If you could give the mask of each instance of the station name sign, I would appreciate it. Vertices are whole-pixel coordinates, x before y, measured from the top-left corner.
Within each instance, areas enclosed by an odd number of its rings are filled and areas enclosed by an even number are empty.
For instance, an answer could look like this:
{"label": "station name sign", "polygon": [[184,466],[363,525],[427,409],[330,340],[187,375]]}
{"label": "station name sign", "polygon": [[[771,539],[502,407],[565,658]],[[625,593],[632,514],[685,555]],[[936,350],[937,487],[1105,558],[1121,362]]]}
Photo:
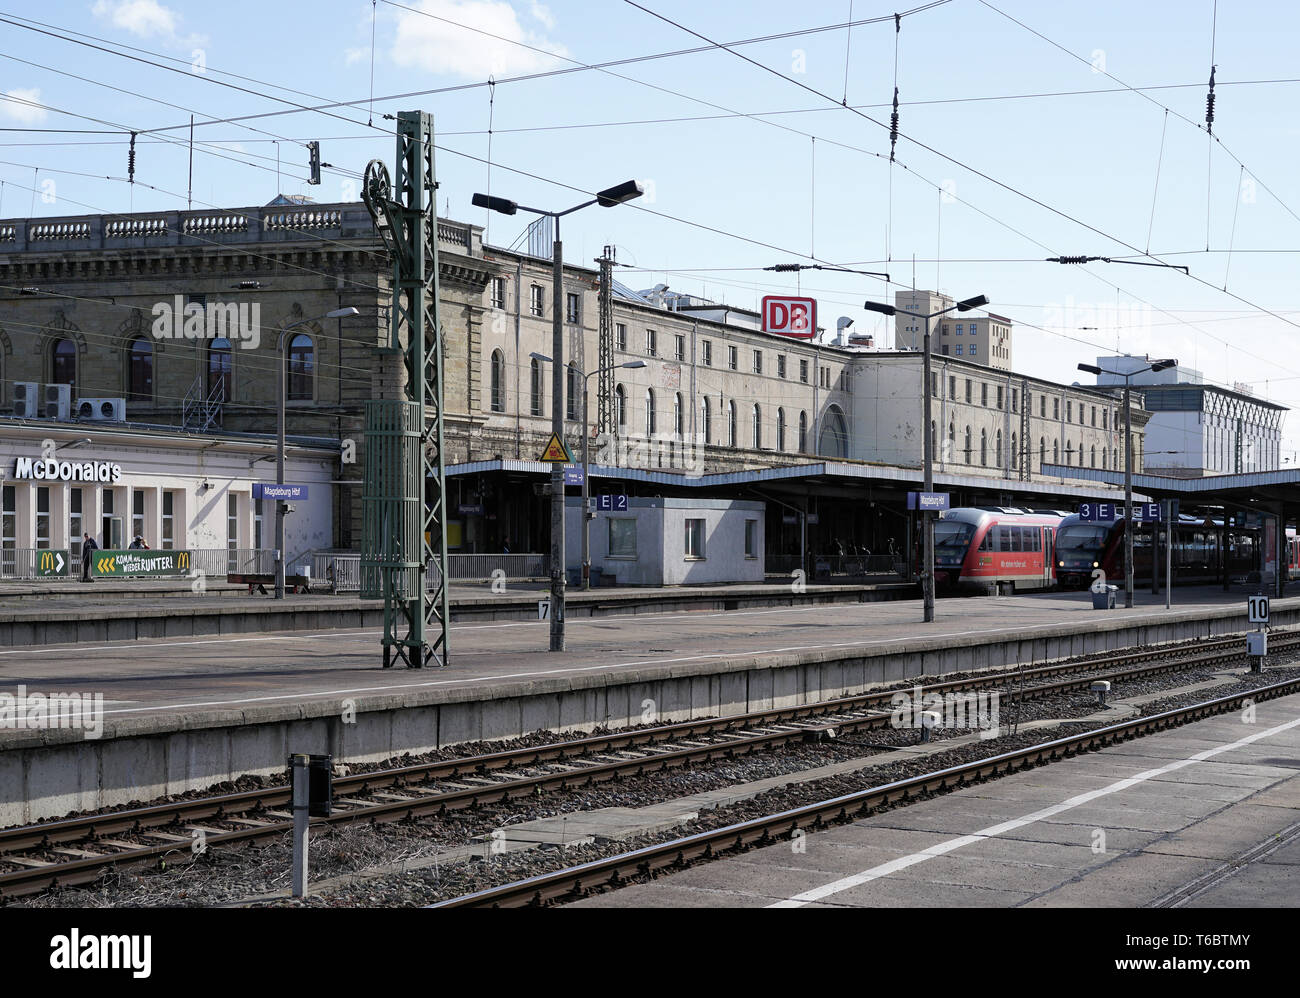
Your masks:
{"label": "station name sign", "polygon": [[82,462],[20,457],[15,459],[14,478],[18,480],[43,480],[50,481],[116,483],[121,479],[121,468],[119,464],[99,461],[86,461]]}
{"label": "station name sign", "polygon": [[255,483],[253,487],[253,498],[284,501],[297,499],[304,500],[308,498],[308,485],[291,484]]}
{"label": "station name sign", "polygon": [[948,493],[929,492],[907,492],[907,509],[912,510],[932,510],[941,511],[950,509],[950,499]]}

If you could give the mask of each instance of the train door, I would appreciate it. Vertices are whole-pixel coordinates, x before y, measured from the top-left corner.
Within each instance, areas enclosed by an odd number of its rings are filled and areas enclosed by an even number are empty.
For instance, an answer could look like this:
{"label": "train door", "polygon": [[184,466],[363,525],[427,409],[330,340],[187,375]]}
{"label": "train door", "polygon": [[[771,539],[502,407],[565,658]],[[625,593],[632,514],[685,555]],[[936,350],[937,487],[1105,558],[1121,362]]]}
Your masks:
{"label": "train door", "polygon": [[1049,527],[1039,527],[1041,538],[1040,542],[1043,556],[1043,582],[1045,587],[1051,587],[1055,580],[1055,559],[1053,549],[1053,530]]}

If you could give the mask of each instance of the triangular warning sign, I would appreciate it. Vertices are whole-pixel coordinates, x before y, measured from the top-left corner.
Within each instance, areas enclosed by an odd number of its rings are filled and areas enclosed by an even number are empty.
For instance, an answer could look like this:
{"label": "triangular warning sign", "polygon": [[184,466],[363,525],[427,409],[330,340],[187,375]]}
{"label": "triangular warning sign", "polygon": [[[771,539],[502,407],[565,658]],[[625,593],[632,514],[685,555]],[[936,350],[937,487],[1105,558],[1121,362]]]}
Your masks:
{"label": "triangular warning sign", "polygon": [[572,463],[573,460],[567,449],[557,435],[552,433],[546,446],[539,460],[543,462],[560,463]]}

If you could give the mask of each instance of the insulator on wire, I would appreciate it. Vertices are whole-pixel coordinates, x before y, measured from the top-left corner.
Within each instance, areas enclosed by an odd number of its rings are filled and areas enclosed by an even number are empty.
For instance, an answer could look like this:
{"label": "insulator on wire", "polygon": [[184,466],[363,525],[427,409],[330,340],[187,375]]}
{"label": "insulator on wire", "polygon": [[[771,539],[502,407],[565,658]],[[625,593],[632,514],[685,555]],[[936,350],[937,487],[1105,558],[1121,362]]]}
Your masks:
{"label": "insulator on wire", "polygon": [[1214,119],[1214,113],[1215,95],[1214,91],[1215,83],[1215,71],[1217,67],[1212,66],[1212,69],[1209,81],[1209,91],[1207,96],[1206,111],[1206,118],[1207,132],[1212,133],[1212,127]]}
{"label": "insulator on wire", "polygon": [[891,116],[891,125],[890,134],[891,150],[890,161],[894,162],[895,148],[898,135],[899,111],[899,89],[895,86],[893,101],[893,110]]}
{"label": "insulator on wire", "polygon": [[128,178],[130,183],[134,183],[136,152],[135,148],[137,132],[132,132],[130,138],[130,143],[128,157]]}

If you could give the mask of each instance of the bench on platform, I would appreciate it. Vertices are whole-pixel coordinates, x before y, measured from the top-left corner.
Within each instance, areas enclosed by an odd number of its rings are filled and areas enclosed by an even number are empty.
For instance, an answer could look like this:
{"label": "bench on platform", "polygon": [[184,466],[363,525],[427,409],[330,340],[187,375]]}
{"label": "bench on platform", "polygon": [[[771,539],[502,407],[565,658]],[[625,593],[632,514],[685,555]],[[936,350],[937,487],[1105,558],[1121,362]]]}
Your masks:
{"label": "bench on platform", "polygon": [[[263,595],[268,595],[266,587],[275,585],[275,574],[269,574],[227,573],[227,582],[238,584],[247,584],[249,595],[253,594],[254,588]],[[292,587],[292,593],[296,595],[300,592],[310,593],[310,577],[301,575],[285,575],[285,589]]]}

